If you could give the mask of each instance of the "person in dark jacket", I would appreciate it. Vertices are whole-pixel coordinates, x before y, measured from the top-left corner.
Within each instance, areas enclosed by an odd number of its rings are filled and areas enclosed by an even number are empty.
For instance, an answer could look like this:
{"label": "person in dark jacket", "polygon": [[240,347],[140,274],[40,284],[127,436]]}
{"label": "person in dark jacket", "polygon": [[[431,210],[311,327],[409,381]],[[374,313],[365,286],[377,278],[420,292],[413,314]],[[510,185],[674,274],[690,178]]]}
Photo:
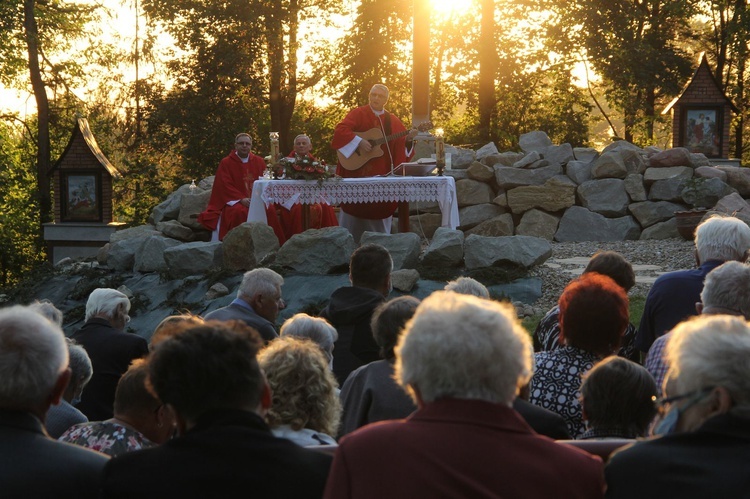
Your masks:
{"label": "person in dark jacket", "polygon": [[379,360],[379,348],[373,337],[370,322],[374,310],[385,301],[391,290],[391,274],[393,263],[389,251],[378,244],[365,244],[356,250],[351,256],[349,277],[352,286],[339,288],[332,294],[328,306],[319,314],[336,328],[338,335],[334,350],[333,372],[341,386],[351,371],[367,363]]}
{"label": "person in dark jacket", "polygon": [[93,374],[86,388],[81,396],[81,400],[77,407],[91,421],[100,421],[112,418],[116,387],[122,374],[125,373],[133,360],[145,356],[148,352],[148,345],[145,339],[135,334],[126,333],[122,330],[129,321],[130,302],[126,295],[114,289],[106,288],[98,288],[91,293],[86,304],[85,324],[76,332],[71,337],[85,349],[91,359]]}

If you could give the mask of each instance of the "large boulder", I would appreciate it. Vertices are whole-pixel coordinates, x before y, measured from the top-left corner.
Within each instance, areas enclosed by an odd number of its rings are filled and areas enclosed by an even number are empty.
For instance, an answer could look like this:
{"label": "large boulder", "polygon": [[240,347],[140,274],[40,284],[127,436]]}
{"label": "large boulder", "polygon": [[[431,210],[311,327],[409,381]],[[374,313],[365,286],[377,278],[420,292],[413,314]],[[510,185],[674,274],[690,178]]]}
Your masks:
{"label": "large boulder", "polygon": [[469,179],[481,182],[488,182],[494,179],[494,168],[486,165],[476,160],[467,170],[468,177]]}
{"label": "large boulder", "polygon": [[529,152],[523,157],[517,161],[511,166],[514,168],[530,168],[542,159],[542,157],[540,153],[536,151]]}
{"label": "large boulder", "polygon": [[728,215],[739,214],[750,216],[750,204],[744,199],[738,193],[734,192],[719,200],[713,208],[714,211]]}
{"label": "large boulder", "polygon": [[223,241],[223,267],[230,270],[250,270],[260,266],[267,257],[279,249],[279,241],[272,228],[265,223],[244,223],[234,228],[228,232]]}
{"label": "large boulder", "polygon": [[508,213],[496,216],[488,220],[483,221],[478,225],[466,232],[466,236],[474,234],[491,237],[504,236],[512,236],[514,232],[513,218],[511,214]]}
{"label": "large boulder", "polygon": [[493,203],[486,203],[484,204],[464,207],[459,210],[459,216],[460,224],[459,229],[463,230],[467,230],[476,226],[484,221],[504,214],[506,210],[502,207]]}
{"label": "large boulder", "polygon": [[545,239],[525,236],[490,237],[471,235],[466,238],[464,248],[464,258],[467,270],[488,267],[509,265],[510,266],[528,268],[541,264],[551,256],[552,252],[550,243]]}
{"label": "large boulder", "polygon": [[644,153],[644,150],[637,146],[627,141],[623,140],[617,140],[606,146],[602,151],[602,154],[614,151],[631,150],[638,151],[636,152]]}
{"label": "large boulder", "polygon": [[646,161],[642,152],[634,149],[621,149],[619,153],[627,170],[628,174],[642,174],[646,168]]}
{"label": "large boulder", "polygon": [[184,194],[180,198],[180,211],[178,217],[178,221],[183,225],[195,229],[204,229],[203,225],[198,222],[198,217],[207,207],[211,193],[211,190]]}
{"label": "large boulder", "polygon": [[666,179],[657,181],[652,184],[649,190],[648,199],[652,201],[663,201],[682,202],[682,192],[687,181],[684,177],[673,177]]}
{"label": "large boulder", "polygon": [[551,165],[545,167],[534,169],[521,169],[510,167],[501,167],[495,166],[495,178],[498,185],[502,189],[508,190],[516,187],[534,185],[541,185],[554,176],[562,174],[562,167],[558,165]]}
{"label": "large boulder", "polygon": [[118,271],[132,271],[135,263],[135,256],[140,250],[146,240],[150,237],[161,237],[161,233],[155,232],[155,234],[145,235],[138,237],[129,238],[111,242],[106,258],[106,265],[111,269]]}
{"label": "large boulder", "polygon": [[512,189],[507,192],[507,199],[509,207],[513,213],[517,214],[526,212],[531,209],[536,208],[551,212],[560,211],[574,205],[575,201],[576,184],[566,176],[559,175],[547,180],[542,186],[523,186]]}
{"label": "large boulder", "polygon": [[140,239],[154,235],[161,235],[152,224],[146,224],[140,226],[119,230],[110,235],[110,243],[115,243],[119,241],[130,239]]}
{"label": "large boulder", "polygon": [[590,163],[594,160],[599,156],[599,152],[595,149],[590,147],[574,147],[573,152],[576,160],[585,163]]}
{"label": "large boulder", "polygon": [[446,144],[445,149],[446,154],[451,154],[451,169],[464,170],[470,166],[476,158],[476,154],[474,150],[470,149],[454,147]]}
{"label": "large boulder", "polygon": [[391,284],[394,289],[403,292],[408,293],[413,290],[420,278],[420,275],[418,271],[414,269],[403,269],[399,270],[396,270],[391,273]]}
{"label": "large boulder", "polygon": [[520,152],[507,151],[505,152],[490,155],[482,159],[482,163],[488,166],[500,165],[501,166],[511,166],[520,159],[524,157],[524,153]]}
{"label": "large boulder", "polygon": [[410,232],[417,234],[420,238],[427,239],[432,238],[434,233],[442,226],[442,215],[435,213],[424,213],[422,214],[410,216]]}
{"label": "large boulder", "polygon": [[164,256],[164,251],[169,248],[183,243],[175,239],[159,236],[149,236],[143,243],[135,255],[134,261],[133,270],[137,272],[163,272],[167,271],[167,265]]}
{"label": "large boulder", "polygon": [[643,180],[643,175],[639,174],[628,174],[625,179],[624,182],[625,189],[631,200],[634,202],[646,201],[648,199]]}
{"label": "large boulder", "polygon": [[736,191],[736,190],[718,178],[710,178],[696,177],[686,182],[681,194],[682,199],[686,204],[697,207],[708,208],[712,208],[719,200]]}
{"label": "large boulder", "polygon": [[521,150],[527,153],[533,151],[543,153],[548,147],[552,145],[552,142],[546,133],[542,131],[533,131],[520,135],[519,140],[519,146]]}
{"label": "large boulder", "polygon": [[592,170],[593,164],[592,162],[578,161],[570,161],[566,166],[566,175],[578,185],[592,179]]}
{"label": "large boulder", "polygon": [[643,228],[649,227],[657,223],[662,222],[674,217],[674,213],[685,209],[685,206],[678,204],[665,201],[652,202],[651,201],[632,203],[629,207],[630,212],[638,221]]}
{"label": "large boulder", "polygon": [[165,249],[164,254],[164,258],[168,268],[168,272],[171,278],[176,279],[182,278],[193,275],[203,275],[210,271],[216,270],[220,268],[222,263],[222,242],[196,242],[186,243]]}
{"label": "large boulder", "polygon": [[671,219],[659,222],[643,230],[640,237],[641,240],[666,239],[681,238],[677,226],[677,222],[675,218],[671,218]]}
{"label": "large boulder", "polygon": [[170,220],[175,220],[178,218],[180,209],[180,203],[182,195],[192,192],[189,184],[184,184],[175,191],[168,195],[167,199],[155,207],[153,209],[148,218],[148,222],[153,225],[157,225],[160,222]]}
{"label": "large boulder", "polygon": [[532,209],[524,213],[519,224],[516,228],[516,234],[530,236],[552,240],[559,224],[559,218],[543,211],[535,209]]}
{"label": "large boulder", "polygon": [[656,168],[652,167],[647,169],[644,173],[644,182],[646,185],[650,185],[657,181],[676,178],[680,178],[686,180],[692,178],[694,174],[694,170],[692,168],[683,166],[678,166],[674,167],[664,167]]}
{"label": "large boulder", "polygon": [[441,227],[436,230],[429,245],[421,257],[422,265],[430,267],[452,267],[459,266],[463,260],[463,249],[465,236],[463,232],[445,227]]}
{"label": "large boulder", "polygon": [[690,152],[687,148],[680,147],[668,149],[650,156],[650,167],[665,167],[686,166],[690,167],[692,162]]}
{"label": "large boulder", "polygon": [[592,180],[578,186],[577,193],[581,205],[589,210],[611,218],[618,217],[626,215],[628,205],[630,200],[626,191],[624,181],[616,178],[605,178],[607,179]]}
{"label": "large boulder", "polygon": [[481,160],[486,157],[491,155],[498,154],[497,146],[493,142],[489,142],[477,150],[475,156],[476,160]]}
{"label": "large boulder", "polygon": [[289,268],[304,274],[328,274],[334,271],[340,271],[348,265],[351,256],[355,249],[355,244],[351,233],[343,227],[328,227],[320,229],[311,229],[299,234],[293,235],[277,252],[275,263],[283,267]]}
{"label": "large boulder", "polygon": [[742,167],[738,167],[720,166],[722,167],[716,167],[723,171],[727,174],[727,182],[731,187],[735,188],[740,195],[744,198],[750,197],[750,168]]}
{"label": "large boulder", "polygon": [[596,179],[613,178],[624,179],[629,172],[619,151],[610,151],[602,154],[593,162],[591,172],[592,178]]}
{"label": "large boulder", "polygon": [[195,240],[195,232],[191,229],[181,224],[175,220],[166,220],[166,221],[157,222],[156,229],[167,237],[185,242],[191,242]]}
{"label": "large boulder", "polygon": [[421,249],[421,238],[416,234],[411,232],[400,234],[386,234],[374,232],[365,232],[360,241],[362,245],[370,243],[378,244],[384,247],[388,250],[392,257],[394,270],[408,269],[412,269],[416,268],[419,261],[419,257]]}
{"label": "large boulder", "polygon": [[718,178],[724,182],[727,182],[727,176],[726,172],[718,168],[711,166],[702,166],[695,168],[694,175],[695,177],[708,178]]}
{"label": "large boulder", "polygon": [[565,165],[569,162],[575,159],[572,146],[568,143],[566,143],[559,145],[551,145],[546,148],[543,153],[543,157],[551,164],[556,164]]}
{"label": "large boulder", "polygon": [[470,179],[456,181],[456,193],[459,207],[477,205],[486,203],[490,203],[494,196],[491,187],[486,183]]}
{"label": "large boulder", "polygon": [[639,225],[632,216],[627,216],[616,218],[608,218],[579,206],[573,206],[564,213],[555,236],[555,240],[562,242],[589,241],[610,241],[635,240],[639,238],[641,230]]}

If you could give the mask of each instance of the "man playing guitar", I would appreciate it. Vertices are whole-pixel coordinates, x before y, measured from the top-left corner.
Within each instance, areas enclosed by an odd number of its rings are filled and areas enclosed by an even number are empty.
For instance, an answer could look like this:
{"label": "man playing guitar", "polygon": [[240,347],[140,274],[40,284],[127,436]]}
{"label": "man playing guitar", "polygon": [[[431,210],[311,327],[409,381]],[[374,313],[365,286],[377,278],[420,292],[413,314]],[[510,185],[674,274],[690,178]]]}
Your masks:
{"label": "man playing guitar", "polygon": [[[337,150],[339,157],[336,173],[345,178],[359,178],[387,174],[396,166],[408,160],[413,152],[406,149],[406,139],[411,139],[419,132],[415,129],[407,132],[406,128],[398,118],[384,109],[389,94],[387,87],[382,84],[375,84],[369,92],[369,104],[354,109],[335,127],[332,147]],[[370,231],[390,233],[392,216],[397,206],[395,202],[342,204],[339,223],[351,231],[357,243],[364,231]],[[382,132],[381,138],[386,139],[395,135],[392,140],[375,145],[357,133],[372,131],[373,128]],[[383,150],[373,153],[374,146]],[[364,165],[355,166],[364,159]],[[356,163],[348,162],[349,158]]]}

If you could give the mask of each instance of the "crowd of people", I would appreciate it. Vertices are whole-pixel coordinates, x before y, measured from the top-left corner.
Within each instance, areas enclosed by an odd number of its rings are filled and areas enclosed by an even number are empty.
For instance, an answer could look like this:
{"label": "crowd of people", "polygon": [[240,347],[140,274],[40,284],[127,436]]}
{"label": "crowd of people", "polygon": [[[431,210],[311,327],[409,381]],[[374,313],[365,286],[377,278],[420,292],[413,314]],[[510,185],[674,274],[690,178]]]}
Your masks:
{"label": "crowd of people", "polygon": [[[285,307],[282,276],[267,267],[245,272],[234,301],[202,317],[188,313],[165,318],[154,331],[125,332],[131,306],[128,296],[111,288],[94,289],[87,300],[84,324],[67,339],[62,331],[63,315],[50,301],[0,308],[0,496],[5,497],[113,498],[216,497],[324,497],[329,498],[498,497],[565,498],[750,497],[744,459],[750,458],[750,297],[750,227],[734,217],[713,216],[702,223],[694,234],[697,268],[665,273],[652,284],[638,328],[630,322],[628,291],[636,283],[632,264],[611,250],[593,255],[582,276],[572,280],[532,334],[526,333],[510,304],[493,298],[484,284],[461,276],[422,301],[410,296],[391,297],[392,255],[376,243],[360,245],[349,259],[349,285],[336,290],[316,317],[298,312],[278,327],[279,312]],[[219,239],[247,218],[252,184],[266,169],[247,134],[238,134],[233,152],[220,163],[209,206],[199,219]],[[359,133],[373,128],[403,137],[359,171],[338,167],[343,176],[382,174],[408,156],[402,122],[385,110],[388,88],[374,85],[367,105],[352,111],[336,129],[333,146],[343,159],[370,155],[373,145]],[[387,231],[394,205],[343,205],[341,223],[357,236],[364,230]],[[271,205],[266,214],[280,241],[289,237],[294,211]],[[297,136],[294,154],[311,154],[309,136]],[[321,204],[322,219],[330,220],[330,206]]]}

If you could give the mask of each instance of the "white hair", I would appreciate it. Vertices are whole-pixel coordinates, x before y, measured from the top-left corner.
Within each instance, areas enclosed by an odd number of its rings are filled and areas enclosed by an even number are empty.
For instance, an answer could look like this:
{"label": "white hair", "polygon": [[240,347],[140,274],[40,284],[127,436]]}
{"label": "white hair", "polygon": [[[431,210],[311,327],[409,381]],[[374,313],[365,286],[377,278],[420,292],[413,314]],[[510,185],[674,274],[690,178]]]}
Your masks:
{"label": "white hair", "polygon": [[695,246],[701,264],[711,260],[726,261],[734,260],[743,261],[750,246],[750,227],[743,221],[731,216],[714,215],[704,221],[697,227],[695,235]]}
{"label": "white hair", "polygon": [[515,311],[510,305],[452,292],[437,291],[421,302],[413,318],[408,322],[396,348],[396,379],[407,390],[417,389],[424,403],[444,397],[482,400],[510,405],[520,388],[528,382],[532,371],[532,351],[529,336],[517,320]]}
{"label": "white hair", "polygon": [[44,299],[45,300],[36,301],[28,305],[30,309],[40,314],[59,326],[62,326],[63,322],[63,312],[57,309],[51,301]]}
{"label": "white hair", "polygon": [[285,321],[281,327],[280,332],[280,336],[290,336],[309,339],[318,344],[331,361],[335,341],[338,339],[338,334],[335,328],[323,318],[313,317],[304,313],[297,313]]}
{"label": "white hair", "polygon": [[379,83],[375,84],[371,87],[370,93],[376,88],[378,88],[384,91],[385,92],[387,97],[389,96],[389,91],[388,87],[385,84]]}
{"label": "white hair", "polygon": [[714,307],[728,310],[744,316],[746,319],[750,319],[750,266],[736,261],[729,261],[717,267],[707,274],[701,294],[701,299],[704,309]]}
{"label": "white hair", "polygon": [[460,277],[447,283],[444,288],[445,291],[452,291],[461,294],[471,295],[483,298],[489,298],[490,296],[488,289],[482,284],[476,280],[470,277]]}
{"label": "white hair", "polygon": [[116,314],[118,308],[123,307],[126,314],[130,311],[131,304],[127,296],[123,293],[114,289],[108,288],[97,288],[90,294],[86,304],[85,321],[89,320],[93,317],[100,315],[112,319]]}
{"label": "white hair", "polygon": [[69,338],[66,338],[69,355],[69,367],[71,370],[71,383],[79,383],[82,388],[84,386],[89,382],[93,372],[92,364],[89,356],[84,348],[73,340]]}
{"label": "white hair", "polygon": [[748,413],[750,407],[750,324],[740,317],[724,315],[702,315],[679,324],[672,332],[666,346],[665,360],[670,367],[669,376],[679,394],[711,387],[722,386],[729,392],[734,403],[731,412]]}
{"label": "white hair", "polygon": [[0,310],[0,407],[8,409],[23,410],[32,410],[46,403],[60,375],[68,367],[68,351],[61,328],[40,314],[27,307],[18,305]]}
{"label": "white hair", "polygon": [[282,285],[284,281],[283,277],[271,269],[265,268],[256,268],[245,273],[237,293],[238,298],[244,296],[250,299],[258,293],[265,297],[276,293],[278,288]]}

